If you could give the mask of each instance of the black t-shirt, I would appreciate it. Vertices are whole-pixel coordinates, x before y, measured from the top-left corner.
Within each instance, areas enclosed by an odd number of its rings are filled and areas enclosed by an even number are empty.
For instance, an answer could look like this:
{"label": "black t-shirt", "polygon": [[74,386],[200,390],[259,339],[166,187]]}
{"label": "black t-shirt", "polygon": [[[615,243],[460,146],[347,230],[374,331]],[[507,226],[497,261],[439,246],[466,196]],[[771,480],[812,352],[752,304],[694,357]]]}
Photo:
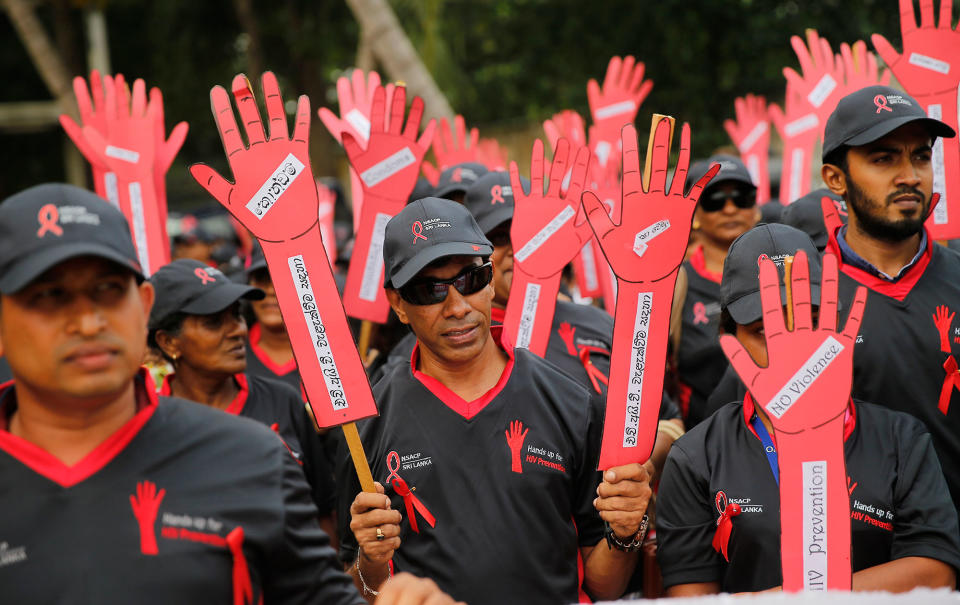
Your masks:
{"label": "black t-shirt", "polygon": [[[307,414],[304,403],[299,394],[287,385],[276,380],[242,374],[233,376],[240,390],[233,402],[223,411],[257,421],[269,427],[280,436],[293,457],[301,467],[310,486],[313,499],[321,515],[331,514],[335,504],[334,473],[324,447]],[[176,374],[168,374],[165,379],[159,395],[171,396],[171,383]]]}
{"label": "black t-shirt", "polygon": [[685,407],[687,428],[694,426],[706,417],[707,399],[728,366],[727,360],[719,344],[720,292],[719,276],[707,272],[701,247],[684,265],[688,281],[688,287],[682,311],[682,324],[681,341],[677,355],[679,376],[683,387],[683,394],[687,397],[686,406],[681,401],[681,408]]}
{"label": "black t-shirt", "polygon": [[[702,582],[718,582],[723,592],[758,591],[781,585],[779,489],[762,445],[749,423],[753,405],[731,402],[675,442],[668,457],[660,485],[657,504],[658,558],[666,586]],[[960,542],[957,518],[929,435],[920,422],[910,416],[858,401],[851,408],[845,424],[845,455],[851,511],[852,545],[852,568],[854,572],[900,558],[916,556],[938,559],[960,570]],[[728,544],[729,564],[711,545],[717,528],[718,502],[739,502],[743,512],[732,518],[733,529]]]}
{"label": "black t-shirt", "polygon": [[247,364],[246,371],[248,375],[278,380],[288,385],[299,393],[301,389],[301,380],[296,362],[293,358],[285,364],[276,364],[259,345],[262,329],[260,323],[255,323],[250,327],[246,351],[246,358]]}
{"label": "black t-shirt", "polygon": [[[447,593],[472,605],[515,603],[566,603],[578,601],[579,547],[596,545],[603,537],[603,523],[593,505],[601,474],[596,470],[602,427],[599,397],[527,351],[519,348],[495,387],[476,401],[465,402],[433,378],[410,371],[410,365],[397,365],[373,388],[381,416],[357,423],[375,480],[385,485],[393,507],[402,513],[401,546],[392,559],[397,570],[432,578]],[[339,522],[349,524],[349,507],[360,489],[352,466],[345,458],[338,467],[338,483],[347,487],[339,494]],[[413,531],[404,501],[389,480],[395,470],[435,520],[433,528],[421,513],[414,511],[419,533]],[[349,530],[341,541],[341,558],[349,562],[356,557],[357,544]],[[517,435],[514,447],[508,443],[508,435]]]}
{"label": "black t-shirt", "polygon": [[[945,364],[960,357],[960,320],[949,315],[960,311],[960,255],[942,246],[930,243],[932,249],[895,283],[886,282],[843,264],[839,284],[841,306],[848,311],[857,285],[868,285],[869,290],[859,335],[855,346],[853,396],[892,409],[908,413],[923,421],[930,433],[955,504],[960,509],[960,395],[950,382],[944,390],[946,377]],[[940,331],[935,322],[939,307],[943,307],[950,320],[945,342],[951,353],[942,352]],[[945,396],[945,412],[940,410],[942,390]]]}
{"label": "black t-shirt", "polygon": [[743,400],[747,390],[734,369],[728,365],[715,387],[711,393],[704,408],[704,415],[701,420],[707,418],[728,403]]}
{"label": "black t-shirt", "polygon": [[[0,427],[0,546],[0,583],[5,603],[158,603],[232,603],[236,593],[246,595],[246,603],[363,603],[316,521],[317,514],[301,470],[275,433],[260,424],[181,399],[156,396],[138,379],[139,412],[72,468]],[[0,392],[3,425],[15,406],[15,388],[9,385]]]}

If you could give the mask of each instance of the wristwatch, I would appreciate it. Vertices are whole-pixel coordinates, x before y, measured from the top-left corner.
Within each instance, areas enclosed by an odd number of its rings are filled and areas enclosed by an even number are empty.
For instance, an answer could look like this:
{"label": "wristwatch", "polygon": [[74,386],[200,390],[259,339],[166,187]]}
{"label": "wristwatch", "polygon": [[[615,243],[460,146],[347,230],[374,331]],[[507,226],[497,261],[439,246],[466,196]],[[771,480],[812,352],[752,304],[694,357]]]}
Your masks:
{"label": "wristwatch", "polygon": [[610,548],[626,552],[634,552],[639,550],[643,543],[649,527],[649,518],[647,514],[643,515],[638,530],[628,542],[622,541],[615,533],[610,526],[608,522],[604,522],[604,535],[607,543]]}

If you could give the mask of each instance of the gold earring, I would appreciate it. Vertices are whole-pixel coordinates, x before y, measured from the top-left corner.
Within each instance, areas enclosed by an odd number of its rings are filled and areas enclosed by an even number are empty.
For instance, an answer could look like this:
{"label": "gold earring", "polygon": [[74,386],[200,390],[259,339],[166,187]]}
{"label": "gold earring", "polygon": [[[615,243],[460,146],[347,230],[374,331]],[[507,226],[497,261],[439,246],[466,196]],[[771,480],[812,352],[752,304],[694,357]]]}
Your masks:
{"label": "gold earring", "polygon": [[701,225],[700,226],[700,221],[696,219],[694,219],[692,223],[692,229],[695,230],[699,230]]}

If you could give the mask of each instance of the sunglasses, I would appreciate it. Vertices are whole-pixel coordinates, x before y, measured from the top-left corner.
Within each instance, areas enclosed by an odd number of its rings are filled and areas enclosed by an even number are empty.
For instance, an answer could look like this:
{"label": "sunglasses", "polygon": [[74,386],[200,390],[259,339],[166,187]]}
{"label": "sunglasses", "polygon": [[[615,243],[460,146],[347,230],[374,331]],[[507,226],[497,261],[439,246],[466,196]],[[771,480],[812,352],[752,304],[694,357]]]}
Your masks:
{"label": "sunglasses", "polygon": [[699,203],[700,207],[706,212],[714,212],[722,210],[725,206],[728,199],[733,201],[736,207],[740,209],[746,209],[754,207],[756,203],[756,192],[740,189],[736,189],[732,191],[716,191],[707,196],[700,198]]}
{"label": "sunglasses", "polygon": [[491,282],[493,275],[492,263],[488,262],[482,265],[467,267],[454,277],[447,279],[425,279],[404,285],[398,289],[400,296],[410,304],[419,305],[430,305],[439,303],[446,300],[451,284],[461,295],[468,296],[481,290]]}

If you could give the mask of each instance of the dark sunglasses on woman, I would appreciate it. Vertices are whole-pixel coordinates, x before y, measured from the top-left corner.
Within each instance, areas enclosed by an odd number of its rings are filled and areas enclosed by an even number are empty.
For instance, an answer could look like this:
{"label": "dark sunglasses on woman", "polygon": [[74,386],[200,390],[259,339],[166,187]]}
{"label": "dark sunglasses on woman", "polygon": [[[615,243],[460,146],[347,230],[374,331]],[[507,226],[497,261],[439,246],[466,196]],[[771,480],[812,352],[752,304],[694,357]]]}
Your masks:
{"label": "dark sunglasses on woman", "polygon": [[728,199],[732,200],[737,208],[742,209],[746,209],[754,207],[756,203],[756,192],[751,190],[739,189],[731,191],[717,190],[706,196],[702,196],[699,201],[700,207],[706,212],[714,212],[722,210],[725,206]]}
{"label": "dark sunglasses on woman", "polygon": [[450,284],[461,294],[465,296],[476,293],[488,285],[492,281],[493,271],[491,261],[482,265],[467,267],[455,276],[448,279],[437,279],[425,278],[406,284],[398,289],[400,296],[410,304],[419,305],[429,305],[443,302],[447,297]]}

